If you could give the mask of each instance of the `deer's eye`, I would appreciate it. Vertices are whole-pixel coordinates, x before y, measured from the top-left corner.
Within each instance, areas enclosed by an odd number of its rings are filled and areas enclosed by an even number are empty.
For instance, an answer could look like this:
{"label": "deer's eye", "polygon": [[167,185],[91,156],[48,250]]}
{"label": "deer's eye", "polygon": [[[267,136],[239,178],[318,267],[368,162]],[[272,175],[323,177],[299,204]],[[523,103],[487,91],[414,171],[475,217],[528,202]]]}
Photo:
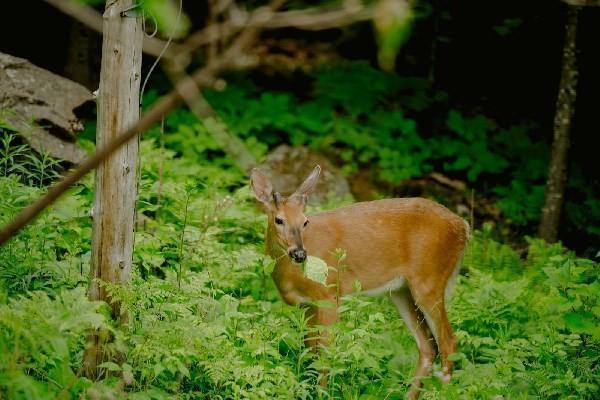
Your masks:
{"label": "deer's eye", "polygon": [[309,224],[309,220],[306,220],[303,225],[305,227]]}
{"label": "deer's eye", "polygon": [[284,223],[283,219],[282,219],[278,217],[275,218],[275,223],[279,225],[283,225]]}

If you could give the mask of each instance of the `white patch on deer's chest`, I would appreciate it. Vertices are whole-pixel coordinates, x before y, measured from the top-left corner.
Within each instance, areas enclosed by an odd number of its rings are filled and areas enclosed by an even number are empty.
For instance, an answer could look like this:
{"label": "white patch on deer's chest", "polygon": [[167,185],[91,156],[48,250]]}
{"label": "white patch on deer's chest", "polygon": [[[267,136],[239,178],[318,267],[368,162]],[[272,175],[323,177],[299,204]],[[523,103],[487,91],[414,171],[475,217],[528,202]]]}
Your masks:
{"label": "white patch on deer's chest", "polygon": [[362,294],[369,296],[379,296],[390,293],[390,292],[395,291],[399,289],[405,285],[405,279],[401,277],[393,279],[388,282],[382,286],[360,292]]}

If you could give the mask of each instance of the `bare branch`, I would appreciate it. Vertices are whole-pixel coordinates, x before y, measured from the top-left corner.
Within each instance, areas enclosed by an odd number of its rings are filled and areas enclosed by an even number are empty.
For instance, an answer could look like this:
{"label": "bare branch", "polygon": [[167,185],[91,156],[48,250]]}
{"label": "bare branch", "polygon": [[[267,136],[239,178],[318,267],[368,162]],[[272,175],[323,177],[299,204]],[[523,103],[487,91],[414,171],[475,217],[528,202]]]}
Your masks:
{"label": "bare branch", "polygon": [[[93,8],[70,0],[43,0],[45,1],[65,14],[75,19],[98,33],[102,34],[102,29],[103,23],[101,14]],[[143,51],[151,56],[158,57],[165,45],[165,41],[154,37],[150,37],[144,36]],[[182,51],[182,49],[178,49],[179,45],[171,43],[165,52],[164,57],[169,58]]]}
{"label": "bare branch", "polygon": [[[217,25],[218,18],[221,13],[222,12],[218,9],[223,5],[223,1],[215,0],[209,0],[208,4],[209,8],[208,17],[206,21],[208,26]],[[218,41],[214,41],[209,43],[205,52],[205,57],[207,61],[209,61],[214,58],[217,54],[219,46],[223,44]]]}
{"label": "bare branch", "polygon": [[358,22],[372,19],[374,12],[373,8],[367,8],[360,6],[358,7],[335,9],[325,11],[317,9],[310,10],[279,12],[281,13],[272,13],[269,19],[257,22],[256,26],[265,29],[295,28],[307,30],[322,30],[336,28]]}
{"label": "bare branch", "polygon": [[[220,119],[214,110],[202,95],[199,88],[197,86],[194,92],[178,92],[190,109],[205,125],[209,133],[215,141],[225,152],[231,156],[239,168],[245,172],[249,172],[258,162],[238,137],[230,133],[228,128]],[[192,78],[180,69],[174,70],[170,70],[166,69],[171,80],[177,82],[182,82],[191,81],[190,87],[195,84]],[[177,87],[183,86],[179,84]]]}
{"label": "bare branch", "polygon": [[572,6],[600,6],[600,0],[561,0],[565,3]]}
{"label": "bare branch", "polygon": [[43,0],[45,1],[63,13],[77,20],[93,30],[102,33],[103,25],[102,19],[99,13],[91,7],[68,0]]}
{"label": "bare branch", "polygon": [[340,27],[353,23],[372,19],[375,11],[372,7],[354,6],[327,10],[313,9],[298,11],[290,11],[276,12],[270,7],[261,7],[251,12],[240,11],[236,16],[224,23],[211,25],[190,35],[181,46],[183,50],[176,57],[186,56],[197,48],[232,35],[245,28],[275,29],[288,28],[294,28],[306,30],[322,30]]}
{"label": "bare branch", "polygon": [[[0,245],[3,244],[56,200],[63,193],[118,148],[143,133],[181,103],[182,98],[192,101],[198,98],[198,86],[211,86],[218,75],[228,69],[242,68],[254,65],[252,58],[246,54],[246,50],[253,44],[260,34],[261,29],[274,29],[286,27],[315,30],[332,28],[372,18],[371,8],[355,7],[328,11],[309,10],[303,11],[275,12],[285,0],[274,0],[270,6],[261,8],[253,12],[245,23],[237,24],[220,32],[212,26],[196,35],[196,42],[188,42],[187,49],[176,51],[177,55],[173,60],[181,62],[193,50],[206,43],[206,32],[214,31],[209,40],[218,40],[229,32],[234,33],[241,32],[234,42],[220,55],[209,61],[206,65],[195,72],[190,79],[183,79],[178,82],[175,89],[155,103],[140,119],[137,123],[100,149],[92,156],[50,188],[47,193],[25,208],[6,226],[0,232]],[[81,12],[79,8],[73,8],[68,0],[45,0],[75,18],[87,24],[92,28],[98,30],[98,13],[92,18],[89,10]],[[202,103],[197,100],[199,116],[208,111],[201,109]],[[174,63],[174,67],[181,68],[181,64]]]}
{"label": "bare branch", "polygon": [[215,5],[214,3],[214,12],[218,14],[220,14],[224,12],[233,4],[233,0],[217,0]]}

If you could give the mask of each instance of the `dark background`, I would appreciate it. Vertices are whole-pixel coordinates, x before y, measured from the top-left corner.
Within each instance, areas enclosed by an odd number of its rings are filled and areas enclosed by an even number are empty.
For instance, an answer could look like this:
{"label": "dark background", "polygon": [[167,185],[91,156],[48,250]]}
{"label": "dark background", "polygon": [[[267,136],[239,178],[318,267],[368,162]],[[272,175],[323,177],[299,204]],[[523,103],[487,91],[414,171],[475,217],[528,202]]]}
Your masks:
{"label": "dark background", "polygon": [[[419,2],[419,9],[431,5],[434,13],[418,20],[408,42],[403,48],[397,63],[398,73],[427,77],[433,68],[434,88],[448,92],[449,101],[455,108],[477,112],[496,119],[507,125],[524,121],[533,121],[540,127],[532,132],[551,144],[555,103],[561,70],[562,44],[567,6],[559,1],[538,0],[522,1],[517,0],[491,1],[459,0],[449,1]],[[44,2],[29,0],[5,4],[6,17],[0,27],[0,51],[25,58],[42,67],[76,80],[68,72],[68,49],[73,36],[71,32],[75,22]],[[599,187],[597,152],[597,136],[600,126],[597,118],[600,99],[600,59],[597,55],[600,32],[600,7],[589,7],[582,10],[578,30],[578,64],[580,73],[575,114],[572,127],[571,166],[582,170],[590,185]],[[350,30],[314,33],[296,32],[297,36],[322,41],[331,40],[339,54],[347,58],[375,60],[376,49],[370,24],[363,24]],[[92,50],[90,65],[93,81],[82,82],[94,90],[100,66],[101,38],[94,32],[89,31],[88,44]],[[202,6],[194,2],[186,5],[186,13],[199,25],[204,17]],[[503,36],[495,28],[502,27],[507,19],[517,19],[517,24]],[[435,59],[432,65],[431,47],[435,45]],[[147,69],[152,60],[148,58],[143,65]],[[577,243],[569,243],[569,238],[563,238],[571,246],[577,247]]]}

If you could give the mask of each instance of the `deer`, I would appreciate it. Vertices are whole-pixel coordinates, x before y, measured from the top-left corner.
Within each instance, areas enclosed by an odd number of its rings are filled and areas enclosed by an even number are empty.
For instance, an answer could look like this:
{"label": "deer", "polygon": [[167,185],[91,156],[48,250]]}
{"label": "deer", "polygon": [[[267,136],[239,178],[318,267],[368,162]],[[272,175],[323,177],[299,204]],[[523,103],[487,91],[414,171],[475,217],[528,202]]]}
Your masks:
{"label": "deer", "polygon": [[[267,176],[256,167],[251,171],[250,187],[257,200],[261,202],[268,217],[265,239],[266,253],[276,261],[271,276],[281,296],[287,304],[305,306],[308,325],[316,327],[329,327],[338,319],[337,306],[341,298],[357,292],[368,295],[389,295],[417,344],[419,356],[407,395],[408,399],[418,399],[422,386],[422,378],[431,374],[435,358],[439,354],[441,362],[440,377],[445,384],[450,381],[454,363],[448,358],[456,349],[455,336],[447,316],[446,305],[460,266],[470,232],[469,223],[439,203],[423,198],[394,198],[354,203],[348,206],[310,215],[305,214],[308,198],[317,183],[322,168],[317,165],[294,193],[286,197],[274,190]],[[325,285],[305,277],[300,266],[310,255],[322,259],[330,266],[338,265],[339,253],[339,248],[345,252],[344,267],[328,274]],[[329,343],[329,336],[325,332],[319,335],[308,335],[305,342],[315,351]]]}

